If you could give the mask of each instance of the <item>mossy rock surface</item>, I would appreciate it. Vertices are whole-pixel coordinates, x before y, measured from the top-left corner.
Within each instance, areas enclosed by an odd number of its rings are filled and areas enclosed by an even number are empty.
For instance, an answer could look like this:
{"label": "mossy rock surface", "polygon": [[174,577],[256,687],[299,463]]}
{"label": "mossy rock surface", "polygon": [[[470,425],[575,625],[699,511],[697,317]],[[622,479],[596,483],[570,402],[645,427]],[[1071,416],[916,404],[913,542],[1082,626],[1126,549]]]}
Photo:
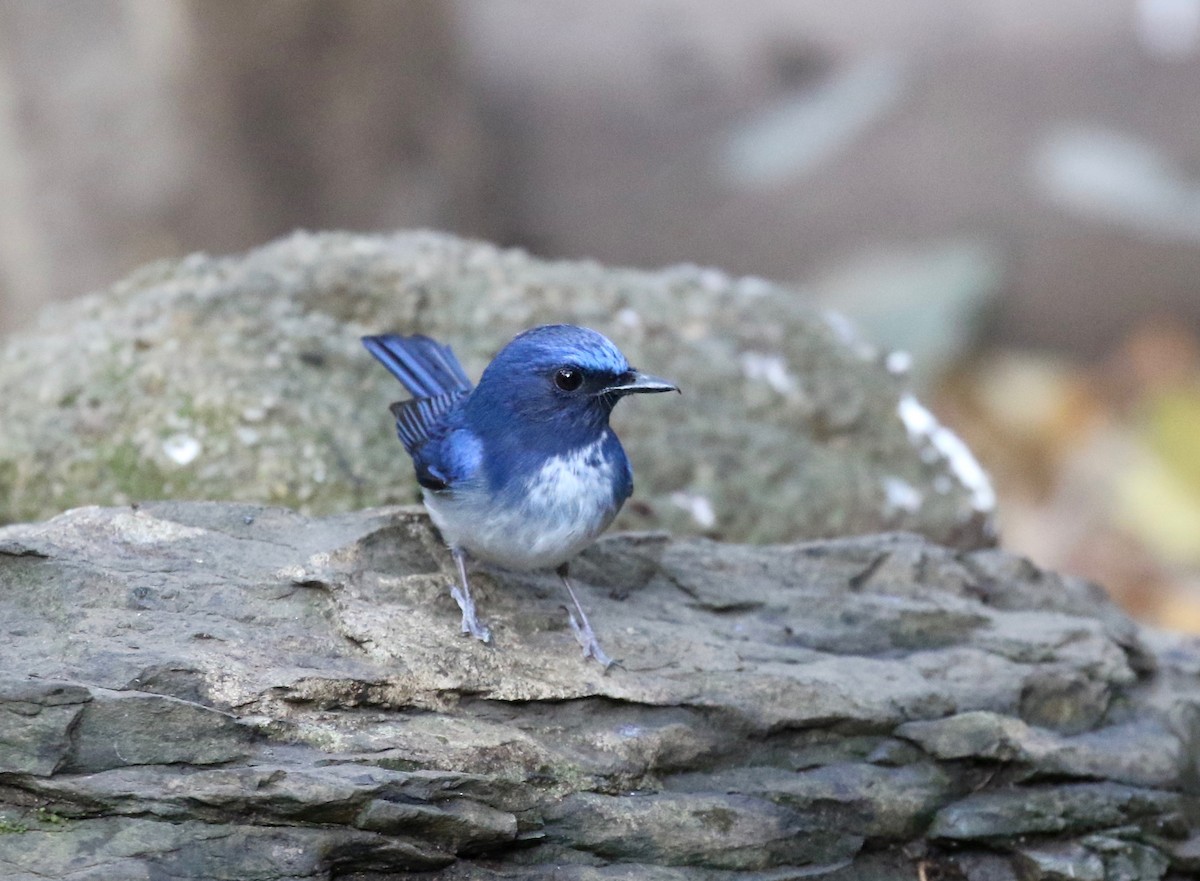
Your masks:
{"label": "mossy rock surface", "polygon": [[638,490],[618,525],[762,542],[903,528],[958,547],[983,545],[991,539],[991,501],[967,451],[955,449],[936,425],[919,425],[923,414],[880,354],[853,337],[842,321],[813,309],[799,293],[761,281],[693,267],[644,272],[583,262],[546,262],[515,251],[425,231],[387,235],[297,234],[239,257],[196,256],[145,267],[112,288],[51,310],[36,329],[5,341],[0,351],[0,523],[35,519],[83,504],[118,504],[151,499],[224,499],[283,504],[314,515],[416,500],[416,486],[385,407],[405,393],[359,346],[360,335],[386,331],[427,333],[452,344],[473,377],[516,332],[538,323],[567,322],[589,325],[611,336],[638,367],[679,381],[683,397],[629,400],[616,409],[615,424],[634,462]]}

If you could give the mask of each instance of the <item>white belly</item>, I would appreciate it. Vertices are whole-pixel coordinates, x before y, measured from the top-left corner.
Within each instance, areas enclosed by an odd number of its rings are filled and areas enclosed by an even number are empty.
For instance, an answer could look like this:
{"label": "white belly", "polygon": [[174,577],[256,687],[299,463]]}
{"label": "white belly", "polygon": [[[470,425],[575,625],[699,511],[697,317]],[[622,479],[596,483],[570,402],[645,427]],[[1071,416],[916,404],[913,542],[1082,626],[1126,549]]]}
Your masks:
{"label": "white belly", "polygon": [[525,481],[519,501],[504,505],[495,503],[485,491],[464,491],[449,495],[426,491],[423,498],[434,522],[449,546],[463,548],[478,559],[511,569],[526,570],[557,567],[594,541],[613,520],[619,507],[614,495],[614,463],[597,455],[603,440],[550,460]]}

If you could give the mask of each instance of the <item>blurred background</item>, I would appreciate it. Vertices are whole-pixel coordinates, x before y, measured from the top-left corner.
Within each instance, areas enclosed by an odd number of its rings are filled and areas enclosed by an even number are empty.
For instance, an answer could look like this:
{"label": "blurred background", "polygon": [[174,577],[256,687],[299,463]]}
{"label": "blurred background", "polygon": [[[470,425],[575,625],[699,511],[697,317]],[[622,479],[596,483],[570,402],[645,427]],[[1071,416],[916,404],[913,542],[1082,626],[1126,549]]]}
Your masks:
{"label": "blurred background", "polygon": [[917,388],[990,467],[999,493],[1003,543],[1040,563],[1097,579],[1138,616],[1164,626],[1200,633],[1200,0],[842,0],[612,0],[598,5],[547,0],[256,0],[0,0],[0,335],[19,330],[45,302],[105,287],[147,260],[246,249],[295,229],[433,227],[525,248],[537,254],[648,267],[688,261],[778,280],[856,319],[876,342],[911,353]]}

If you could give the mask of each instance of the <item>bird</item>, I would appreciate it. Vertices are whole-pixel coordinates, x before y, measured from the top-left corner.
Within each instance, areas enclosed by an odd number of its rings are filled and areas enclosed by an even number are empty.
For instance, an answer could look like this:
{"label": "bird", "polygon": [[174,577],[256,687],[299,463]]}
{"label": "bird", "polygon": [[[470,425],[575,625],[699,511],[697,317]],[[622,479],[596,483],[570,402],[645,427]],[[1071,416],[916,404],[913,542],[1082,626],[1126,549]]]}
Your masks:
{"label": "bird", "polygon": [[487,644],[492,633],[478,618],[467,576],[467,558],[515,571],[555,570],[569,598],[568,622],[586,660],[590,658],[608,670],[614,663],[598,641],[569,578],[570,560],[594,541],[610,524],[633,491],[633,466],[608,421],[616,403],[627,395],[681,391],[675,383],[634,369],[614,343],[596,330],[566,324],[536,326],[517,335],[493,358],[474,387],[450,347],[424,335],[387,334],[362,337],[363,346],[406,388],[412,398],[391,404],[398,437],[412,460],[424,504],[452,555],[459,579],[450,592],[462,612],[461,631]]}

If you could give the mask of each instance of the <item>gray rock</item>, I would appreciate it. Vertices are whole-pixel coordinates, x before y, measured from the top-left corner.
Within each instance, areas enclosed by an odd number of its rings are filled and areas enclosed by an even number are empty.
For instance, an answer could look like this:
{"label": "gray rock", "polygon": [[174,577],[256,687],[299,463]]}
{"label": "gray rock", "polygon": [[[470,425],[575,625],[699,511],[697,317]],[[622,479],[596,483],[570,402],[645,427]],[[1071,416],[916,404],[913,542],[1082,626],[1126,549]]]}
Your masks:
{"label": "gray rock", "polygon": [[179,263],[149,265],[109,290],[47,313],[40,327],[0,346],[0,392],[6,403],[0,427],[0,523],[36,519],[82,504],[118,504],[159,498],[224,499],[278,503],[319,514],[417,500],[416,486],[385,407],[405,393],[360,347],[358,336],[377,331],[426,332],[452,343],[473,377],[514,333],[538,323],[570,320],[611,334],[635,364],[678,380],[684,397],[622,404],[615,419],[635,463],[639,490],[620,521],[625,528],[701,532],[736,540],[773,541],[897,529],[919,532],[943,543],[972,548],[991,541],[993,500],[985,476],[967,450],[908,394],[904,377],[889,373],[883,355],[860,341],[845,323],[810,306],[796,293],[754,278],[734,279],[716,271],[683,266],[654,273],[534,259],[523,253],[431,233],[402,233],[390,236],[296,235],[237,258],[191,257]]}
{"label": "gray rock", "polygon": [[[1002,878],[1181,878],[1195,869],[1200,805],[1192,765],[1198,746],[1200,647],[1139,629],[1082,582],[1059,578],[995,551],[957,552],[907,534],[760,547],[643,534],[606,537],[578,561],[580,591],[607,646],[624,664],[608,673],[578,655],[553,578],[482,570],[476,576],[480,612],[496,634],[492,647],[462,637],[447,586],[452,568],[426,516],[417,508],[392,507],[312,519],[284,509],[228,503],[163,502],[132,508],[79,508],[48,522],[0,528],[0,874],[7,879],[369,879],[418,870],[442,879],[782,879],[817,875],[838,881],[927,877]],[[1060,711],[1028,715],[1031,683],[1077,683],[1054,691]]]}
{"label": "gray rock", "polygon": [[1101,834],[1089,836],[1083,840],[1092,850],[1101,854],[1105,868],[1105,878],[1114,881],[1157,881],[1165,876],[1171,865],[1170,859],[1158,848],[1139,842],[1136,829],[1120,829],[1111,835]]}
{"label": "gray rock", "polygon": [[1097,827],[1121,827],[1155,817],[1162,817],[1185,808],[1186,802],[1173,792],[1132,787],[1104,782],[1030,787],[975,793],[939,811],[930,830],[931,837],[955,840],[1009,839],[1018,836],[1084,832]]}
{"label": "gray rock", "polygon": [[90,773],[128,766],[179,763],[193,765],[221,764],[247,758],[248,732],[230,716],[188,701],[152,694],[122,692],[90,702],[72,722],[70,737],[73,747],[68,754],[63,770],[76,773]]}
{"label": "gray rock", "polygon": [[1035,847],[1019,850],[1016,855],[1019,877],[1024,881],[1105,881],[1104,863],[1099,855],[1077,843],[1072,843]]}
{"label": "gray rock", "polygon": [[68,732],[75,724],[85,704],[92,699],[88,689],[75,685],[56,684],[22,680],[9,680],[0,683],[0,755],[0,773],[12,772],[45,775],[52,773],[63,764],[71,748]]}
{"label": "gray rock", "polygon": [[1179,737],[1165,728],[1160,720],[1152,718],[1108,725],[1073,737],[1061,737],[1050,731],[1033,728],[1020,720],[990,712],[969,712],[938,720],[907,723],[897,728],[897,734],[914,741],[931,754],[942,759],[974,758],[1027,765],[1031,777],[1068,775],[1073,777],[1102,779],[1142,786],[1169,786],[1185,772],[1189,759]]}

